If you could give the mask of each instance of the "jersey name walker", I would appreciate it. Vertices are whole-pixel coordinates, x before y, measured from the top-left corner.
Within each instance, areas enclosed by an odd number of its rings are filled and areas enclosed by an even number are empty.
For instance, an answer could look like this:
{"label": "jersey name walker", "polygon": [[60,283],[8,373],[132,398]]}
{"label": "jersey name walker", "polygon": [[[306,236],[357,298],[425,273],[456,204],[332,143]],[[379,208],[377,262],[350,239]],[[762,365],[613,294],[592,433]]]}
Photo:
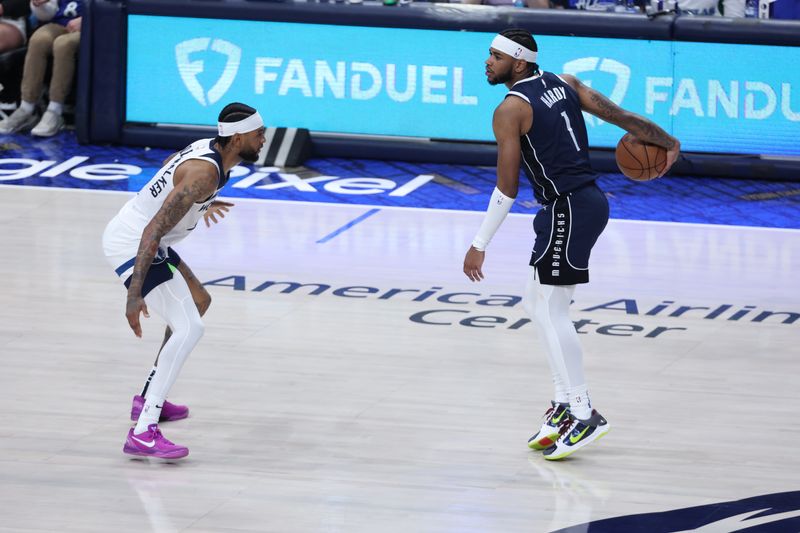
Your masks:
{"label": "jersey name walker", "polygon": [[201,202],[193,204],[188,213],[161,239],[158,250],[152,264],[149,268],[142,291],[143,297],[155,286],[171,278],[173,274],[172,267],[177,267],[181,259],[170,247],[190,234],[202,216],[217,196],[218,192],[228,182],[229,174],[222,175],[223,168],[221,154],[212,147],[214,139],[202,139],[193,143],[172,157],[140,191],[123,206],[119,212],[108,224],[103,236],[104,252],[109,263],[127,286],[135,264],[135,260],[144,229],[162,207],[166,198],[174,188],[174,174],[179,165],[190,160],[197,159],[210,162],[216,167],[219,178],[217,188],[210,197]]}
{"label": "jersey name walker", "polygon": [[574,89],[556,74],[545,72],[539,75],[521,80],[515,83],[507,95],[522,98],[533,107],[533,126],[521,139],[522,167],[532,185],[536,199],[542,204],[552,203],[555,199],[596,180],[597,174],[590,166],[588,152],[588,137],[578,95]]}
{"label": "jersey name walker", "polygon": [[212,146],[214,139],[202,139],[193,143],[172,157],[140,191],[139,193],[124,205],[117,216],[120,225],[118,230],[126,233],[129,240],[137,249],[145,226],[152,220],[163,205],[167,196],[174,188],[173,180],[175,171],[179,165],[189,160],[197,159],[207,161],[215,165],[220,178],[215,193],[202,202],[194,204],[186,214],[161,240],[161,249],[171,246],[187,237],[196,226],[199,220],[216,197],[220,189],[227,183],[228,175],[222,176],[222,163],[221,156]]}

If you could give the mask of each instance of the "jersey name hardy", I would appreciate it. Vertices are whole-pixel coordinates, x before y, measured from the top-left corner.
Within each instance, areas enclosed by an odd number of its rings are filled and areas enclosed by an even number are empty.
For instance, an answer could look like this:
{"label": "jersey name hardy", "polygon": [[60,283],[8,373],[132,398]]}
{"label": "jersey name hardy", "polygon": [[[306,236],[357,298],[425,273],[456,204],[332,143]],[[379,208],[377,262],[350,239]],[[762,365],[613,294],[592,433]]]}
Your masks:
{"label": "jersey name hardy", "polygon": [[561,87],[555,87],[544,92],[544,93],[539,99],[544,103],[550,108],[558,101],[566,99],[566,92],[565,88]]}

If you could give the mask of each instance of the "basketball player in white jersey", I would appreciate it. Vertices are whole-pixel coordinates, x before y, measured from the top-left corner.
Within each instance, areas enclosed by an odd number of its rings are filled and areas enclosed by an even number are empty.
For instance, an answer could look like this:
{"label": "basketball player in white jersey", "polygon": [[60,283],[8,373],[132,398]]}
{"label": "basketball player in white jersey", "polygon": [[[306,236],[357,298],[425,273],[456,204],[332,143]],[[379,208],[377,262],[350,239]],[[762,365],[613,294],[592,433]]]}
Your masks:
{"label": "basketball player in white jersey", "polygon": [[534,218],[535,240],[525,294],[525,308],[538,328],[552,373],[555,392],[541,428],[528,442],[530,448],[543,451],[547,460],[562,459],[607,433],[611,425],[591,406],[583,368],[583,355],[577,333],[569,316],[569,308],[576,285],[587,282],[590,251],[607,223],[609,213],[607,199],[595,182],[599,175],[591,168],[588,156],[588,136],[581,111],[586,111],[631,133],[643,141],[664,147],[667,151],[666,172],[678,157],[681,143],[650,120],[624,110],[573,76],[541,72],[536,62],[538,49],[532,35],[527,30],[511,29],[500,33],[492,41],[486,63],[486,74],[490,85],[505,84],[510,91],[494,112],[493,127],[498,146],[497,183],[483,222],[464,259],[464,273],[473,281],[481,281],[486,248],[510,210],[518,191],[521,165],[530,182],[536,198],[542,206]]}
{"label": "basketball player in white jersey", "polygon": [[[168,323],[167,334],[157,360],[157,365],[138,416],[136,426],[130,429],[123,450],[125,454],[173,459],[188,456],[188,448],[174,444],[163,437],[158,425],[169,392],[186,358],[202,336],[204,329],[201,317],[210,303],[210,297],[188,267],[171,247],[189,235],[203,216],[209,212],[219,214],[229,205],[215,200],[228,179],[230,170],[242,161],[255,162],[263,144],[265,128],[261,117],[255,109],[240,103],[231,103],[218,114],[218,137],[198,140],[169,158],[165,164],[137,195],[127,202],[109,223],[103,235],[103,245],[106,258],[128,288],[126,310],[128,323],[137,337],[141,337],[140,313],[147,317],[152,309]],[[172,405],[173,413],[184,414],[185,408]]]}

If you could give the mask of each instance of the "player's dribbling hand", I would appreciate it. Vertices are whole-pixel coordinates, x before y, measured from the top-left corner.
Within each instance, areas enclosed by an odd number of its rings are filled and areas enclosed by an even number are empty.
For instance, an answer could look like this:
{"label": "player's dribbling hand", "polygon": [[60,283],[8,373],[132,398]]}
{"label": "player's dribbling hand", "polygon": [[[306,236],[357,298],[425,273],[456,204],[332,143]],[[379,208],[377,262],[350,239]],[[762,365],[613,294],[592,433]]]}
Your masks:
{"label": "player's dribbling hand", "polygon": [[209,219],[216,224],[219,222],[216,217],[217,215],[221,218],[225,217],[224,212],[230,211],[228,209],[236,204],[220,201],[214,201],[204,213],[203,216],[206,227],[210,227]]}
{"label": "player's dribbling hand", "polygon": [[482,267],[485,257],[485,251],[480,251],[471,246],[469,247],[464,260],[464,266],[463,270],[465,274],[471,281],[476,282],[481,281],[484,277],[482,271]]}
{"label": "player's dribbling hand", "polygon": [[671,149],[667,150],[666,159],[666,164],[664,169],[658,176],[659,178],[666,174],[672,166],[677,160],[680,154],[680,141],[674,139],[675,143]]}
{"label": "player's dribbling hand", "polygon": [[129,325],[137,337],[142,337],[142,331],[139,318],[139,314],[142,313],[148,319],[149,315],[146,304],[143,298],[139,297],[135,297],[131,298],[128,298],[126,306],[126,315]]}

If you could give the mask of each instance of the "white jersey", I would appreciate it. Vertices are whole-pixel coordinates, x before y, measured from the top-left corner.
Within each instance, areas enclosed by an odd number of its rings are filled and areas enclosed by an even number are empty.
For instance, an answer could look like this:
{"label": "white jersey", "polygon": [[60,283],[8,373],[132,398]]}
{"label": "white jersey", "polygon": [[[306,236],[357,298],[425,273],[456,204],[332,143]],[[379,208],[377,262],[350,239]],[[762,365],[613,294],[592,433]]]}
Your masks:
{"label": "white jersey", "polygon": [[189,160],[197,159],[207,161],[215,166],[220,177],[216,191],[208,198],[201,202],[194,204],[186,215],[161,239],[159,247],[162,253],[169,247],[179,242],[189,235],[227,181],[228,175],[223,176],[221,154],[212,147],[214,139],[202,139],[193,143],[172,157],[138,193],[125,204],[107,226],[103,239],[104,253],[112,264],[116,263],[115,268],[128,262],[136,256],[144,229],[162,207],[167,196],[174,189],[173,176],[179,165]]}

